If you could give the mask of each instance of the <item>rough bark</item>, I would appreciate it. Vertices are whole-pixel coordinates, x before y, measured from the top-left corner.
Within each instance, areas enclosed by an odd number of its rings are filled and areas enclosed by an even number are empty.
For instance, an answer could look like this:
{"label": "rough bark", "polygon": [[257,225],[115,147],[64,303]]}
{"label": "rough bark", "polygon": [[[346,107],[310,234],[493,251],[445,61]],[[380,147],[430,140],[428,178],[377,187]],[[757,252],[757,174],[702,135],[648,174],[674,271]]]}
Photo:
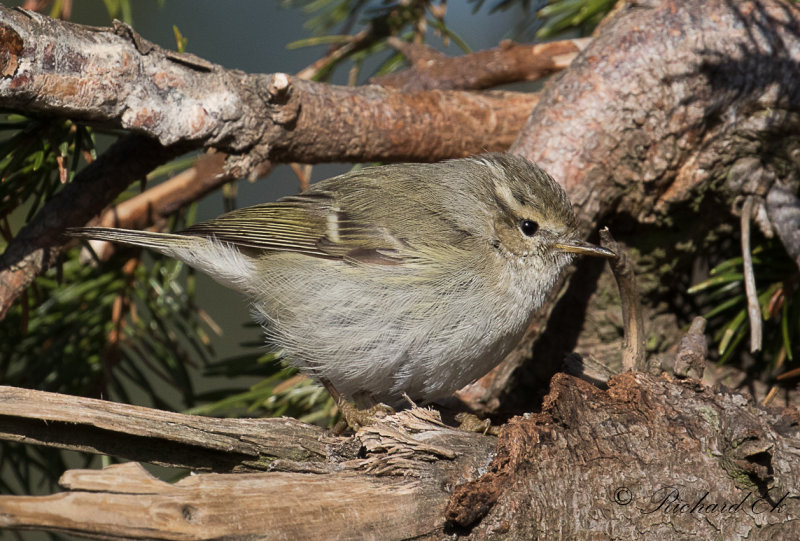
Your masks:
{"label": "rough bark", "polygon": [[[793,2],[775,0],[694,2],[667,0],[625,3],[595,31],[595,38],[567,69],[555,76],[541,94],[540,101],[511,150],[527,156],[553,175],[566,189],[587,235],[601,225],[610,225],[616,239],[641,254],[661,250],[663,259],[682,258],[685,272],[690,272],[691,258],[700,255],[715,240],[709,233],[734,220],[739,201],[750,194],[767,199],[767,209],[794,259],[798,252],[794,231],[796,200],[786,197],[786,185],[797,191],[800,96],[800,8]],[[597,319],[608,317],[608,334],[616,332],[615,314],[597,299],[614,294],[609,277],[594,261],[580,262],[566,292],[556,304],[548,304],[522,343],[491,378],[470,389],[469,402],[485,412],[534,408],[541,395],[532,400],[522,389],[543,387],[569,352],[579,351],[618,372],[621,331],[617,340],[597,341]],[[673,350],[682,335],[676,316],[663,312],[663,301],[683,292],[663,290],[670,279],[676,287],[682,284],[655,265],[648,275],[638,274],[660,298],[651,299],[645,314],[648,336],[662,344],[650,356]],[[682,253],[675,246],[680,243],[693,247]],[[530,361],[534,341],[537,358]]]}
{"label": "rough bark", "polygon": [[555,377],[542,414],[512,420],[503,430],[490,471],[479,479],[456,488],[448,506],[448,518],[466,525],[482,517],[483,508],[474,506],[476,501],[489,503],[490,510],[467,538],[490,539],[502,533],[512,539],[530,539],[557,535],[567,539],[672,539],[679,538],[760,539],[795,538],[798,526],[798,430],[796,410],[770,411],[757,408],[741,395],[698,385],[696,381],[679,382],[640,374],[626,374],[612,379],[607,392],[564,375]]}
{"label": "rough bark", "polygon": [[[270,470],[262,473],[195,474],[173,485],[153,478],[133,463],[99,471],[69,470],[60,481],[66,492],[45,496],[0,496],[0,527],[14,529],[37,528],[109,539],[146,538],[159,539],[273,539],[310,538],[439,539],[457,534],[466,539],[526,539],[561,537],[571,539],[657,539],[661,538],[786,539],[800,536],[800,414],[795,410],[767,410],[740,394],[704,387],[696,381],[629,373],[611,380],[607,391],[566,375],[555,377],[541,413],[511,419],[498,438],[446,428],[428,410],[410,409],[363,428],[351,437],[336,437],[289,419],[240,420],[193,417],[104,402],[10,388],[0,389],[1,438],[72,448],[85,440],[91,448],[129,458],[142,457],[142,449],[185,449],[176,464],[206,470],[205,454],[213,451],[219,464],[238,464],[237,471]],[[75,423],[70,441],[59,439],[68,423]],[[250,455],[249,466],[240,457]]]}
{"label": "rough bark", "polygon": [[[640,221],[652,221],[717,181],[730,196],[757,192],[765,188],[759,185],[759,172],[775,168],[781,159],[791,159],[796,151],[800,104],[800,8],[792,1],[766,1],[732,2],[725,0],[698,2],[648,0],[629,3],[598,29],[592,43],[547,89],[512,149],[535,160],[565,186],[573,203],[583,210],[582,215],[592,224],[610,212],[629,213]],[[735,165],[758,157],[757,166],[745,175],[729,175]]]}
{"label": "rough bark", "polygon": [[239,175],[247,175],[264,161],[290,162],[434,160],[509,147],[537,100],[532,94],[504,92],[470,93],[438,91],[408,93],[377,86],[342,87],[303,80],[283,73],[263,75],[228,70],[190,54],[169,52],[142,38],[126,25],[118,24],[112,29],[90,28],[47,18],[39,14],[0,7],[0,105],[6,108],[56,115],[104,126],[117,127],[152,137],[165,146],[180,144],[197,148],[212,147],[232,155],[227,166]]}

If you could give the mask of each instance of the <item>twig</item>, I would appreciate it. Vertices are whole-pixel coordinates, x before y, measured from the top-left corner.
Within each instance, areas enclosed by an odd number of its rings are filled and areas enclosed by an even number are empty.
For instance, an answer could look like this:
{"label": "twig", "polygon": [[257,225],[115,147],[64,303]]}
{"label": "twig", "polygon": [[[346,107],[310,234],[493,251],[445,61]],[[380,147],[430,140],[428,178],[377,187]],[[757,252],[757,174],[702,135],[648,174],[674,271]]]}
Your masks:
{"label": "twig", "polygon": [[673,372],[676,376],[683,377],[691,377],[701,381],[703,376],[708,350],[704,332],[706,327],[706,320],[699,316],[694,318],[690,327],[686,335],[682,338],[677,350],[674,363]]}
{"label": "twig", "polygon": [[751,195],[746,198],[743,206],[740,220],[741,230],[741,241],[745,287],[747,302],[747,310],[750,326],[750,351],[755,352],[761,350],[762,344],[762,319],[753,269],[752,256],[750,246],[750,222],[755,202],[755,198]]}
{"label": "twig", "polygon": [[307,164],[291,163],[290,167],[297,177],[299,182],[301,191],[307,190],[310,184],[310,180],[312,169],[312,164]]}
{"label": "twig", "polygon": [[624,337],[622,357],[623,370],[646,371],[646,355],[644,326],[640,299],[632,266],[625,253],[611,235],[608,227],[600,230],[601,245],[617,254],[616,258],[610,259],[609,262],[619,289],[624,329]]}
{"label": "twig", "polygon": [[404,55],[412,65],[411,69],[375,78],[371,82],[382,86],[402,89],[406,91],[470,89],[483,89],[520,81],[533,81],[564,69],[590,42],[592,38],[572,39],[535,45],[514,43],[509,41],[502,42],[499,47],[456,57],[449,57],[425,45],[410,43],[394,37],[387,40],[389,44]]}
{"label": "twig", "polygon": [[[179,209],[197,200],[226,183],[232,181],[234,177],[224,171],[223,167],[226,155],[222,153],[213,153],[200,156],[193,166],[131,198],[105,210],[98,220],[91,221],[89,225],[138,229],[144,229],[162,221]],[[99,260],[104,261],[111,257],[115,250],[114,244],[103,241],[89,241]],[[271,168],[271,163],[265,162],[259,169],[258,175],[266,175]]]}

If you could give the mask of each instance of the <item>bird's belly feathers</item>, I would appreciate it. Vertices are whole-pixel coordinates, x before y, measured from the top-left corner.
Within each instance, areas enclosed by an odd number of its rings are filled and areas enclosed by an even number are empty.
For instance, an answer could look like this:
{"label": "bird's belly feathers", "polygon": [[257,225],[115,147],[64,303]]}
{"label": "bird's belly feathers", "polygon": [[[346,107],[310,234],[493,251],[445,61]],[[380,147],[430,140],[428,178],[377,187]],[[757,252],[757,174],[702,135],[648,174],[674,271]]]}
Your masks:
{"label": "bird's belly feathers", "polygon": [[[261,270],[263,278],[254,303],[257,314],[264,322],[268,339],[293,364],[317,376],[327,378],[339,392],[364,403],[378,401],[392,405],[403,404],[403,392],[414,400],[424,402],[448,395],[485,374],[501,360],[518,341],[534,308],[530,292],[481,282],[475,273],[456,272],[419,276],[413,267],[376,265],[369,270],[346,263],[281,253],[282,265],[265,265]],[[321,292],[310,298],[311,291]]]}

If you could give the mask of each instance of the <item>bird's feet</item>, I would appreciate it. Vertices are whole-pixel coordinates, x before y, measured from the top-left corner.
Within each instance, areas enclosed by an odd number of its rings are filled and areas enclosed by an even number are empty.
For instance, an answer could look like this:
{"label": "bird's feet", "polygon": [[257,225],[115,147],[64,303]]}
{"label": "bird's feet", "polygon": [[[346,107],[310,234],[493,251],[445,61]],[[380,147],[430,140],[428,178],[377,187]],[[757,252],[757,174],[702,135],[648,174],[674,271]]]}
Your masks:
{"label": "bird's feet", "polygon": [[349,426],[355,433],[360,428],[364,426],[370,426],[375,424],[386,417],[395,413],[394,409],[389,406],[384,404],[380,404],[364,409],[360,409],[340,396],[337,399],[337,405],[342,415],[342,419],[337,423],[333,430],[336,435],[341,435]]}
{"label": "bird's feet", "polygon": [[334,426],[333,431],[335,435],[340,435],[349,427],[356,433],[360,427],[373,425],[389,415],[396,413],[390,406],[383,404],[379,404],[362,410],[344,398],[326,378],[320,378],[320,381],[332,396],[343,418]]}

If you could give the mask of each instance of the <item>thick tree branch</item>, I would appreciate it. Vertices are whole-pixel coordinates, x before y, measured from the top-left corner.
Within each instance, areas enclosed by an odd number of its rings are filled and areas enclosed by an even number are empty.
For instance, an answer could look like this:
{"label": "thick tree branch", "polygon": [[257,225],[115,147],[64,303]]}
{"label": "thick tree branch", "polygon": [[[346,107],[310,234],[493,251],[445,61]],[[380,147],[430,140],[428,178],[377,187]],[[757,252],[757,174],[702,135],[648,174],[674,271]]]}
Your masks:
{"label": "thick tree branch", "polygon": [[597,37],[544,94],[513,149],[535,160],[565,186],[571,198],[591,223],[610,211],[633,213],[634,217],[648,222],[716,180],[728,194],[738,195],[754,187],[723,183],[737,159],[756,157],[765,169],[770,167],[769,154],[788,159],[797,150],[794,136],[800,126],[800,9],[795,2],[778,0],[683,2],[650,0],[626,6],[597,30]]}
{"label": "thick tree branch", "polygon": [[[497,438],[446,428],[428,410],[412,409],[391,416],[349,438],[334,437],[290,419],[236,420],[185,416],[101,401],[0,387],[1,438],[42,444],[50,434],[60,446],[66,423],[75,423],[70,446],[142,456],[142,448],[214,451],[221,463],[235,464],[247,455],[255,469],[268,467],[270,472],[193,475],[173,485],[154,479],[133,463],[99,471],[73,470],[60,479],[67,492],[40,497],[0,495],[0,528],[32,528],[109,538],[198,539],[221,536],[229,539],[340,538],[368,533],[382,539],[437,539],[458,532],[466,539],[531,539],[557,533],[568,539],[637,538],[642,530],[661,538],[788,539],[800,536],[800,436],[798,411],[763,409],[741,395],[704,388],[695,383],[628,372],[611,380],[607,392],[564,374],[555,378],[541,413],[512,419]],[[116,439],[132,443],[133,447],[97,443]],[[192,452],[185,452],[183,465],[192,465]]]}
{"label": "thick tree branch", "polygon": [[438,91],[407,93],[375,86],[342,87],[306,81],[284,74],[252,75],[226,69],[194,56],[163,50],[120,23],[113,29],[90,28],[50,19],[36,13],[0,8],[0,58],[6,59],[0,66],[0,106],[67,117],[81,121],[129,130],[157,139],[163,145],[185,144],[194,148],[214,147],[233,156],[228,168],[237,175],[249,174],[264,160],[286,162],[434,160],[509,147],[536,102],[536,96],[504,92],[477,94]]}

